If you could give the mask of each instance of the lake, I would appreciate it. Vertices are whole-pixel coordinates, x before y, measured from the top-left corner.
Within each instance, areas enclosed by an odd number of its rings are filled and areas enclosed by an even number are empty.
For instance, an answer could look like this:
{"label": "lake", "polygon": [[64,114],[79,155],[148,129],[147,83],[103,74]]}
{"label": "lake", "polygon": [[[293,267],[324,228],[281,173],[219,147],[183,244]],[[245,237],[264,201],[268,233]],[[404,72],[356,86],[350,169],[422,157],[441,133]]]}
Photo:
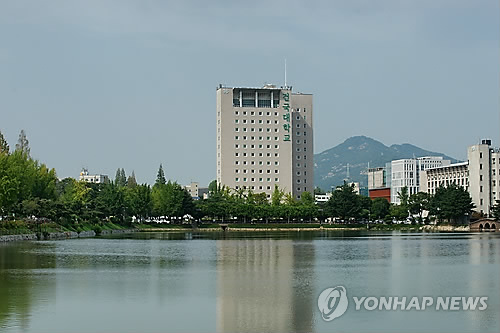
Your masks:
{"label": "lake", "polygon": [[[500,332],[500,233],[428,233],[337,231],[295,232],[213,232],[137,233],[117,236],[51,241],[20,242],[0,244],[0,332],[293,332]],[[351,299],[355,297],[405,296],[409,297],[488,296],[487,309],[483,311],[437,311],[431,307],[424,310],[396,311],[357,309]],[[328,322],[324,321],[318,308],[318,297],[325,288],[344,286],[350,301],[347,311],[340,317]]]}

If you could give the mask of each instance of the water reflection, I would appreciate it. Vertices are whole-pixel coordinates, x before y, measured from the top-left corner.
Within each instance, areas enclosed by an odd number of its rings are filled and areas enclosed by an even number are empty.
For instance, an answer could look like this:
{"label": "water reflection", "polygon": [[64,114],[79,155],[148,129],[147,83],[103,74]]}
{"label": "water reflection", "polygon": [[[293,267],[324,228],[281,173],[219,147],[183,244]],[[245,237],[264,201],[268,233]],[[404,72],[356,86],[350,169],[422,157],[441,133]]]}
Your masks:
{"label": "water reflection", "polygon": [[292,240],[227,240],[217,242],[217,332],[304,332],[313,330],[313,310],[315,305],[314,288],[314,246],[312,241]]}
{"label": "water reflection", "polygon": [[[335,231],[316,232],[180,233],[145,233],[104,238],[0,244],[0,332],[201,332],[260,332],[264,331],[285,332],[371,332],[375,331],[394,332],[500,332],[500,234],[437,234]],[[324,288],[345,285],[349,297],[360,296],[489,296],[488,311],[450,312],[425,311],[420,312],[354,311],[354,304],[350,305],[345,315],[328,323],[321,320],[316,306],[317,297]]]}

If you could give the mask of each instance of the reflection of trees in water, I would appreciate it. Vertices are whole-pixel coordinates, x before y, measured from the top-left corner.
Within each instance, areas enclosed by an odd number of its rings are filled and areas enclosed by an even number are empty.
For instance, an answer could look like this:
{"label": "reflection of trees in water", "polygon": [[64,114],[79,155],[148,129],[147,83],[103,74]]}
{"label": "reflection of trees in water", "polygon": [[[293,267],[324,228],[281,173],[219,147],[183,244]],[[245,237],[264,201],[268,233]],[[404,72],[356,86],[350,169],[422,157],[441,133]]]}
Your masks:
{"label": "reflection of trees in water", "polygon": [[258,331],[280,332],[285,331],[313,331],[314,291],[314,246],[311,240],[303,240],[242,239],[217,241],[217,332]]}
{"label": "reflection of trees in water", "polygon": [[[55,256],[50,254],[32,254],[33,250],[40,247],[40,244],[29,242],[21,242],[17,243],[0,244],[0,330],[10,321],[14,320],[20,331],[27,330],[29,326],[29,319],[32,308],[36,300],[37,295],[46,291],[47,284],[34,279],[30,271],[32,269],[42,269],[55,267]],[[12,326],[11,322],[8,326]]]}

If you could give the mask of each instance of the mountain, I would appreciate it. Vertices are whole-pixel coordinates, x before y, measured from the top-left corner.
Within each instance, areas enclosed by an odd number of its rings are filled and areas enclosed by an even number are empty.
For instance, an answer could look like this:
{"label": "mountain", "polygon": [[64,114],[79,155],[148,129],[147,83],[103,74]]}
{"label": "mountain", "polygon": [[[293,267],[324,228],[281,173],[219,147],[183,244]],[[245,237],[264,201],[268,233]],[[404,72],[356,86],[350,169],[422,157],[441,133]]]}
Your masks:
{"label": "mountain", "polygon": [[413,145],[407,143],[403,144],[387,146],[380,142],[371,138],[364,136],[355,136],[332,148],[314,155],[315,167],[314,181],[315,185],[325,190],[330,190],[332,186],[336,186],[342,184],[347,175],[347,164],[349,164],[350,181],[358,182],[363,186],[367,186],[367,175],[362,173],[366,172],[369,163],[370,168],[377,167],[383,167],[386,163],[396,159],[429,156],[444,156],[442,157],[456,163],[456,159],[440,153],[428,151]]}

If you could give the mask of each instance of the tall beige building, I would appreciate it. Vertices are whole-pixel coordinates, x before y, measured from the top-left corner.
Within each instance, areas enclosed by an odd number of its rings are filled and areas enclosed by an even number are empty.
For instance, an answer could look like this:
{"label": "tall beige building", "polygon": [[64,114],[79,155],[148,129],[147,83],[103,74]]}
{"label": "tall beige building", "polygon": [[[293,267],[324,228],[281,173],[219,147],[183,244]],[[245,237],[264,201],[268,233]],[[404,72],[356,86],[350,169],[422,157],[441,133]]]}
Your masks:
{"label": "tall beige building", "polygon": [[312,193],[314,188],[313,177],[313,115],[311,94],[293,93],[291,87],[279,88],[273,85],[267,85],[261,88],[233,88],[220,85],[217,90],[217,183],[237,190],[242,189],[251,190],[255,193],[265,192],[269,199],[276,185],[281,189],[292,194],[297,198],[305,191]]}

